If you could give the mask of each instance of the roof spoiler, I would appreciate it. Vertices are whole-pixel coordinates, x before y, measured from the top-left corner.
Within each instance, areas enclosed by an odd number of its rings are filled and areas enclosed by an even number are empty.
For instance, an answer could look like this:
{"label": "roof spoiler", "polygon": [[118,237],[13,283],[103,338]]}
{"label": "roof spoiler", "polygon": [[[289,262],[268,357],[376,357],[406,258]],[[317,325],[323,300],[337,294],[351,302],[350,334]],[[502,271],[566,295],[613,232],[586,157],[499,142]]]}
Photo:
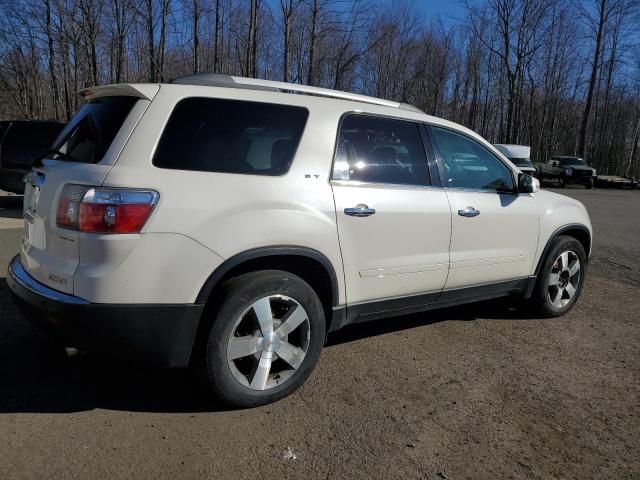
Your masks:
{"label": "roof spoiler", "polygon": [[84,100],[90,100],[102,97],[113,96],[127,96],[136,97],[142,99],[150,100],[156,95],[160,88],[158,84],[114,84],[110,85],[100,86],[85,88],[79,92],[79,96]]}

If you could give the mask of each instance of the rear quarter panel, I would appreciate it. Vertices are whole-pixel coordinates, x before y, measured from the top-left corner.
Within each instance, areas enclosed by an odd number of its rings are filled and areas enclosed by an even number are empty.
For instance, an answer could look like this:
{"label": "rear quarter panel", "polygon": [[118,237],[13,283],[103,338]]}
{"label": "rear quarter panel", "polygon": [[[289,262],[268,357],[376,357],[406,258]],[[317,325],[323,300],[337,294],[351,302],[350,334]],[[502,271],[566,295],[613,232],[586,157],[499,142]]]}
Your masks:
{"label": "rear quarter panel", "polygon": [[[335,208],[329,178],[338,121],[343,110],[329,100],[319,101],[307,97],[291,95],[286,104],[305,106],[310,112],[302,139],[289,172],[278,177],[160,169],[152,165],[153,154],[164,127],[176,103],[183,98],[195,96],[247,100],[246,90],[191,86],[187,89],[163,85],[138,125],[135,133],[103,184],[107,186],[152,188],[160,193],[159,203],[141,234],[176,233],[188,237],[215,254],[211,258],[227,259],[252,248],[285,245],[311,248],[324,254],[333,264],[338,282],[340,303],[344,303],[344,278],[336,225]],[[251,100],[282,103],[282,95],[270,92],[251,91]],[[194,280],[185,272],[174,277],[165,277],[166,283],[204,283],[199,272]],[[179,262],[180,258],[158,249],[154,256],[158,262]],[[203,268],[212,273],[219,263],[203,256]]]}

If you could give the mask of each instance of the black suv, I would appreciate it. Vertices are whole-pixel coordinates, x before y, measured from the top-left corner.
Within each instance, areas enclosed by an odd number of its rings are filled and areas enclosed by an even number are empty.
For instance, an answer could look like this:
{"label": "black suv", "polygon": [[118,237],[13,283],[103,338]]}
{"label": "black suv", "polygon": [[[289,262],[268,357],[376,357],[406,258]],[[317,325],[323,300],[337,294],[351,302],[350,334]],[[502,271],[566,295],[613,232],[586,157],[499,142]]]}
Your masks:
{"label": "black suv", "polygon": [[0,121],[0,189],[20,194],[24,192],[24,185],[22,181],[24,174],[31,170],[34,159],[47,152],[64,126],[64,123],[52,121],[20,120],[13,121]]}

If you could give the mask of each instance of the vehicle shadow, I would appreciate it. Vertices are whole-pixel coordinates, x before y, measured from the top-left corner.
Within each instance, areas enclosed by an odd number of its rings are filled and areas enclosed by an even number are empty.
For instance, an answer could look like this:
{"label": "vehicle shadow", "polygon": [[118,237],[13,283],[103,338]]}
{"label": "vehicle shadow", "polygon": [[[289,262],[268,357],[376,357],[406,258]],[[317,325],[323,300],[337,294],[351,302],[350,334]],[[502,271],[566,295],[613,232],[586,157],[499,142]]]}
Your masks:
{"label": "vehicle shadow", "polygon": [[[173,370],[144,368],[122,360],[117,362],[89,355],[69,358],[61,345],[57,345],[30,325],[14,305],[4,277],[0,280],[0,413],[69,413],[93,410],[97,408],[124,411],[167,413],[216,412],[230,409],[219,403],[208,394],[192,370]],[[502,302],[484,303],[400,317],[389,320],[350,326],[329,336],[328,347],[401,330],[411,329],[443,321],[468,321],[480,318],[522,318]]]}
{"label": "vehicle shadow", "polygon": [[12,195],[10,196],[0,195],[0,217],[6,218],[10,218],[21,219],[23,216],[22,210],[23,206],[23,196],[16,196]]}

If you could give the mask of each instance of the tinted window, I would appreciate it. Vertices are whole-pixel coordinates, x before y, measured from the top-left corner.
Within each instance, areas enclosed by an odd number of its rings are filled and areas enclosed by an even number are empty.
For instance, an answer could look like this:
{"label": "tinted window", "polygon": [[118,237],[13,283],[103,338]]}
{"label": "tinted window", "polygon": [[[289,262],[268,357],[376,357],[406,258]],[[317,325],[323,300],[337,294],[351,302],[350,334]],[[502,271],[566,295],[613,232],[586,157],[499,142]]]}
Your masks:
{"label": "tinted window", "polygon": [[12,144],[36,148],[41,147],[50,147],[62,129],[64,124],[33,121],[35,122],[13,122],[7,133],[4,143],[5,145]]}
{"label": "tinted window", "polygon": [[479,143],[464,135],[445,129],[433,127],[432,130],[443,161],[445,186],[453,188],[465,188],[496,191],[512,191],[514,187],[511,171],[496,157],[487,149]]}
{"label": "tinted window", "polygon": [[340,128],[332,178],[336,180],[349,180],[376,183],[415,185],[430,185],[426,157],[418,125],[412,122],[361,115],[349,115],[344,118]]}
{"label": "tinted window", "polygon": [[0,142],[2,142],[3,141],[5,132],[10,124],[9,122],[0,122]]}
{"label": "tinted window", "polygon": [[52,157],[84,163],[97,163],[102,159],[135,103],[138,99],[134,97],[104,97],[86,103],[65,127],[55,148],[64,153],[64,157],[55,155]]}
{"label": "tinted window", "polygon": [[243,101],[202,98],[189,98],[178,102],[165,128],[153,159],[153,165],[162,168],[230,173],[265,175],[281,175],[287,172],[299,143],[308,115],[307,110],[300,107]]}
{"label": "tinted window", "polygon": [[524,158],[510,158],[510,159],[516,166],[523,167],[529,167],[533,166],[533,165],[530,159]]}
{"label": "tinted window", "polygon": [[11,124],[6,132],[2,148],[2,163],[7,168],[15,168],[26,169],[30,168],[35,158],[47,152],[51,147],[55,139],[63,127],[62,123],[31,121],[16,121]]}
{"label": "tinted window", "polygon": [[563,158],[559,160],[560,165],[567,166],[572,165],[577,166],[581,166],[586,165],[584,161],[582,159],[576,158]]}

